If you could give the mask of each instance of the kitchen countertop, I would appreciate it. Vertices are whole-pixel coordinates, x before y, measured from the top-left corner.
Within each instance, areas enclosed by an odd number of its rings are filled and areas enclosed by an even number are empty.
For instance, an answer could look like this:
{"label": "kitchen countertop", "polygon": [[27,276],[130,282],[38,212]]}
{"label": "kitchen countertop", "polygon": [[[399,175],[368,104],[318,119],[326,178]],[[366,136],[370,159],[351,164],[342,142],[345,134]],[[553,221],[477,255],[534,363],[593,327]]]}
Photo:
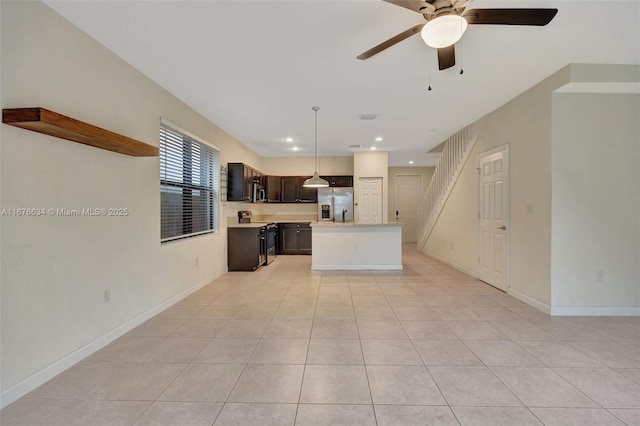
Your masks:
{"label": "kitchen countertop", "polygon": [[255,222],[251,222],[253,223],[238,223],[230,225],[228,225],[228,228],[258,228],[263,227],[267,225],[267,223]]}
{"label": "kitchen countertop", "polygon": [[405,224],[401,222],[391,222],[374,224],[368,223],[344,222],[334,222],[328,221],[318,222],[306,220],[285,220],[287,221],[265,222],[256,222],[240,224],[240,223],[228,225],[228,228],[259,228],[271,223],[310,223],[312,227],[383,227],[403,226]]}
{"label": "kitchen countertop", "polygon": [[274,221],[269,223],[314,223],[314,221],[312,220],[278,220]]}
{"label": "kitchen countertop", "polygon": [[311,225],[313,227],[371,227],[387,227],[402,226],[405,225],[401,222],[371,223],[344,222],[335,221],[337,222],[326,221],[322,222],[312,222]]}
{"label": "kitchen countertop", "polygon": [[231,228],[257,228],[265,226],[269,224],[276,223],[313,223],[313,221],[307,220],[284,220],[280,221],[260,222],[242,223],[238,223],[230,224],[226,227]]}

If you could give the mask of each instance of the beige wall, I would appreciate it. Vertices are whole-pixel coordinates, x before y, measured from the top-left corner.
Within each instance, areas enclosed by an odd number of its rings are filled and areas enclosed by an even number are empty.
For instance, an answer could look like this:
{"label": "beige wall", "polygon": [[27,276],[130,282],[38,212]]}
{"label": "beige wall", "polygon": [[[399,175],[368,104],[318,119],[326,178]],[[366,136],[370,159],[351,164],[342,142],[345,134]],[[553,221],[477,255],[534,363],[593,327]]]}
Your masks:
{"label": "beige wall", "polygon": [[510,182],[510,288],[523,296],[548,306],[550,302],[551,186],[551,92],[569,81],[569,67],[566,67],[525,92],[477,122],[473,124],[473,134],[479,138],[455,185],[425,248],[426,253],[443,260],[472,275],[477,277],[477,158],[482,153],[503,145],[509,144],[511,177]]}
{"label": "beige wall", "polygon": [[359,178],[374,178],[378,177],[382,178],[382,199],[383,203],[382,208],[383,222],[387,222],[389,217],[388,215],[389,193],[388,188],[389,184],[388,173],[388,152],[356,152],[354,155],[354,220],[358,222],[358,205],[359,183]]}
{"label": "beige wall", "polygon": [[[440,216],[425,248],[425,252],[477,277],[478,248],[477,233],[477,158],[484,152],[505,145],[509,145],[510,177],[510,249],[509,292],[536,307],[560,315],[638,314],[640,291],[638,284],[640,249],[638,140],[640,133],[638,122],[638,95],[606,94],[611,88],[634,89],[625,83],[640,81],[640,66],[576,64],[565,67],[471,126],[478,140]],[[597,281],[597,270],[605,271],[604,281]],[[590,87],[603,94],[583,94]]]}
{"label": "beige wall", "polygon": [[[314,157],[263,157],[261,160],[262,167],[261,171],[267,174],[282,176],[294,176],[299,175],[301,176],[312,175],[315,170]],[[321,175],[353,175],[353,156],[336,156],[334,157],[319,157],[318,162],[318,173]]]}
{"label": "beige wall", "polygon": [[[640,314],[640,94],[600,93],[554,93],[553,100],[552,169],[553,173],[552,194],[552,259],[551,264],[552,312],[559,314]],[[604,275],[600,281],[597,272],[601,270]]]}
{"label": "beige wall", "polygon": [[[1,208],[75,208],[120,207],[130,209],[127,217],[2,217],[1,299],[1,382],[4,404],[34,387],[139,322],[174,297],[208,282],[226,271],[226,227],[222,219],[220,233],[160,245],[159,158],[134,158],[9,126],[1,125]],[[249,150],[41,3],[2,1],[1,6],[1,79],[3,108],[40,106],[158,146],[160,117],[165,118],[220,148],[222,162],[241,161],[260,167],[260,159]],[[103,289],[111,289],[111,302],[102,303]]]}

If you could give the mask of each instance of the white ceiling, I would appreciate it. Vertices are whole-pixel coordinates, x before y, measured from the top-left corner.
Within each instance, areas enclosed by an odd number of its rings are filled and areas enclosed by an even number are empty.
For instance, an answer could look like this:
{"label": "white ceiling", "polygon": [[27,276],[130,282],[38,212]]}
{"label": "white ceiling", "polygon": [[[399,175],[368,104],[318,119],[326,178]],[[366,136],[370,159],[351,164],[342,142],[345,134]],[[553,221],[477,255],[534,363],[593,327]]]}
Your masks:
{"label": "white ceiling", "polygon": [[[362,144],[366,150],[372,143],[389,152],[390,165],[432,165],[434,159],[425,153],[461,128],[493,110],[570,62],[640,64],[640,1],[576,1],[475,0],[468,9],[490,7],[558,7],[557,17],[545,27],[471,25],[457,47],[457,67],[438,72],[435,54],[417,35],[364,62],[355,56],[398,33],[425,21],[419,14],[379,0],[359,1],[308,1],[45,1],[49,6],[261,156],[313,156],[313,105],[319,106],[319,155],[348,155],[355,150],[347,145]],[[360,121],[360,113],[378,113],[376,121]],[[283,141],[286,136],[296,139],[292,145]],[[297,152],[290,151],[293,144],[301,149]],[[460,64],[464,65],[464,75],[459,75]],[[430,78],[433,91],[426,91]],[[380,135],[384,142],[373,142]]]}

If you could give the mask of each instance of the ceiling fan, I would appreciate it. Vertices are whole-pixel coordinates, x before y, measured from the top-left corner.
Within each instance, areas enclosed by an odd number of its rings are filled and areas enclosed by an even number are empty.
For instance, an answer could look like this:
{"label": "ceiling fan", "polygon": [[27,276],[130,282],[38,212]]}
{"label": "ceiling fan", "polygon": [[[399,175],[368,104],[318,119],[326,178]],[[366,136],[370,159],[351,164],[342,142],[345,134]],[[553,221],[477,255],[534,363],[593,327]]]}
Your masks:
{"label": "ceiling fan", "polygon": [[465,11],[471,0],[382,0],[387,2],[422,14],[427,22],[413,27],[393,37],[357,56],[361,60],[367,59],[419,32],[426,44],[437,49],[439,69],[443,70],[455,66],[455,54],[454,45],[461,37],[469,24],[514,25],[543,26],[548,24],[557,14],[557,9],[542,8],[534,9],[530,8],[512,9],[473,9]]}

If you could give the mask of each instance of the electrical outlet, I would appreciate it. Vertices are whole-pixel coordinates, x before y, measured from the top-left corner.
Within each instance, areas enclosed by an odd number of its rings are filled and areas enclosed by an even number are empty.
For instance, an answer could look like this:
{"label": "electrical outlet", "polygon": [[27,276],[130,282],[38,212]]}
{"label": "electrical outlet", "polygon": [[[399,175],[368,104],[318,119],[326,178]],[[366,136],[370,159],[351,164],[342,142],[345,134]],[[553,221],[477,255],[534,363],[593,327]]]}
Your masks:
{"label": "electrical outlet", "polygon": [[199,266],[199,257],[196,257],[195,260],[195,265],[198,266]]}
{"label": "electrical outlet", "polygon": [[597,270],[596,273],[596,277],[598,282],[603,282],[605,278],[605,275],[604,270]]}
{"label": "electrical outlet", "polygon": [[450,243],[450,249],[453,250],[454,248],[454,243]]}
{"label": "electrical outlet", "polygon": [[103,292],[103,303],[105,303],[110,302],[111,296],[111,294],[110,289],[105,289]]}

